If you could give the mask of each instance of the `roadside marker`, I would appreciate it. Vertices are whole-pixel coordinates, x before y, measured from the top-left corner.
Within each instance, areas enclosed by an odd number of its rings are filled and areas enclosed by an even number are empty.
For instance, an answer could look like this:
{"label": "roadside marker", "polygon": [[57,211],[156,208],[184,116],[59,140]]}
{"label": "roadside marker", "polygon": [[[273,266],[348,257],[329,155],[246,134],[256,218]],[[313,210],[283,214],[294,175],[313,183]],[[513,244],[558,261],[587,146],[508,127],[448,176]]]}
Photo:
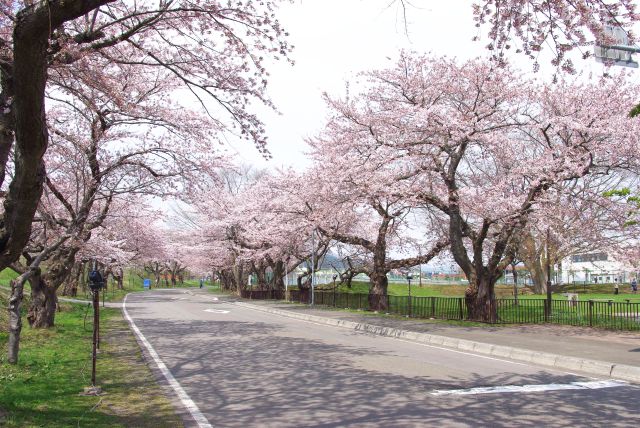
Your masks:
{"label": "roadside marker", "polygon": [[176,394],[197,424],[199,428],[213,428],[206,418],[201,412],[198,407],[193,401],[175,378],[167,367],[162,361],[157,353],[135,324],[133,320],[126,309],[126,301],[129,295],[127,294],[124,299],[122,307],[124,315],[136,335],[140,341],[146,348],[159,369],[175,392]]}
{"label": "roadside marker", "polygon": [[448,390],[435,390],[429,394],[436,396],[451,395],[473,395],[484,394],[507,393],[526,393],[561,390],[598,389],[627,386],[626,382],[614,380],[604,380],[600,381],[576,382],[565,384],[554,384],[512,385],[489,387],[479,387],[466,389]]}

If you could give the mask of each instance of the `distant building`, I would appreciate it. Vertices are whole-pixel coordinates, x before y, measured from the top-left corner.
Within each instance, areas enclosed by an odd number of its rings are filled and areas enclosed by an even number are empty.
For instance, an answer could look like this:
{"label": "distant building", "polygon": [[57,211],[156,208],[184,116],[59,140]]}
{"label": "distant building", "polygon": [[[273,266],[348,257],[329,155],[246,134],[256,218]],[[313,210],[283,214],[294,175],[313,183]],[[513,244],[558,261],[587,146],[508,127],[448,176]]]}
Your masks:
{"label": "distant building", "polygon": [[595,283],[622,283],[629,282],[636,274],[635,270],[630,266],[621,262],[616,261],[608,254],[604,252],[598,252],[594,253],[573,255],[564,260],[562,266],[562,280],[566,283],[578,282]]}

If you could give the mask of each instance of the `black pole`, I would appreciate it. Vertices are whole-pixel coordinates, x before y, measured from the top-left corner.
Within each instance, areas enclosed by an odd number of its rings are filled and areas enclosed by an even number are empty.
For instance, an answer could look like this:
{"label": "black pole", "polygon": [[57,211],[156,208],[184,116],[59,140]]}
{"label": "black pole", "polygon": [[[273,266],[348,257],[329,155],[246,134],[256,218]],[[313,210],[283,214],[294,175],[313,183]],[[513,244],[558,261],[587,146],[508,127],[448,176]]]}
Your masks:
{"label": "black pole", "polygon": [[97,289],[93,291],[93,306],[94,312],[93,335],[92,363],[92,376],[91,378],[92,386],[96,387],[96,365],[98,342],[99,313],[99,292]]}
{"label": "black pole", "polygon": [[412,315],[411,295],[411,280],[412,279],[408,278],[408,313],[410,318]]}
{"label": "black pole", "polygon": [[547,317],[546,321],[549,322],[551,317],[552,296],[551,291],[551,267],[549,251],[549,229],[547,229],[547,234],[546,257],[547,278],[546,291],[546,297],[547,309],[546,313]]}

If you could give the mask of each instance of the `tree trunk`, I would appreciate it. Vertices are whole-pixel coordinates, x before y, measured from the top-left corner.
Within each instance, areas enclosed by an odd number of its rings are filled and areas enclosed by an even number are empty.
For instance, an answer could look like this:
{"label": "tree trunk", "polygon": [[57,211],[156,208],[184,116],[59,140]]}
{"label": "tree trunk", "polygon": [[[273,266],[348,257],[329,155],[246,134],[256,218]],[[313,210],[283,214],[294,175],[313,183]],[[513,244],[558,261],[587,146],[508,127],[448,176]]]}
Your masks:
{"label": "tree trunk", "polygon": [[244,274],[244,270],[242,264],[236,263],[233,268],[233,279],[235,287],[235,291],[238,296],[241,292],[246,286],[246,277]]}
{"label": "tree trunk", "polygon": [[387,291],[388,287],[388,280],[385,272],[375,272],[370,275],[371,284],[369,292],[369,306],[371,310],[382,311],[387,311],[389,307]]}
{"label": "tree trunk", "polygon": [[21,307],[23,299],[24,283],[26,279],[25,275],[21,275],[15,280],[11,281],[11,296],[10,296],[8,309],[9,315],[9,330],[8,353],[8,362],[11,364],[17,364],[18,359],[20,336],[22,327],[21,312]]}
{"label": "tree trunk", "polygon": [[497,322],[497,311],[494,288],[495,284],[495,280],[491,280],[487,275],[479,275],[474,278],[470,279],[470,284],[465,293],[465,301],[468,313],[468,319],[476,321],[487,322]]}
{"label": "tree trunk", "polygon": [[31,303],[28,312],[27,317],[29,324],[33,328],[49,328],[54,326],[55,317],[55,313],[57,305],[56,287],[49,286],[41,274],[36,274],[30,279],[31,289]]}
{"label": "tree trunk", "polygon": [[82,274],[82,263],[75,263],[71,273],[68,279],[64,285],[62,295],[67,296],[76,297],[77,295],[78,285],[80,278]]}
{"label": "tree trunk", "polygon": [[88,262],[84,261],[80,264],[80,286],[82,291],[82,295],[87,294],[87,273],[86,271],[87,263]]}
{"label": "tree trunk", "polygon": [[518,293],[517,282],[518,276],[515,265],[512,265],[513,273],[513,280],[514,282],[513,286],[514,298],[514,305],[518,307],[519,302],[518,301]]}
{"label": "tree trunk", "polygon": [[534,289],[534,293],[539,294],[544,294],[546,291],[547,278],[545,270],[542,264],[542,260],[538,260],[532,264],[527,266],[530,271]]}
{"label": "tree trunk", "polygon": [[118,289],[121,290],[124,288],[123,283],[124,273],[122,268],[119,268],[117,272],[117,275],[114,275],[115,281],[116,279],[116,284]]}
{"label": "tree trunk", "polygon": [[263,290],[268,288],[267,283],[267,279],[266,270],[264,266],[260,265],[255,267],[255,272],[257,279],[257,283],[258,287],[256,287],[260,290]]}
{"label": "tree trunk", "polygon": [[272,285],[272,289],[277,290],[285,290],[284,278],[285,274],[284,261],[277,261],[274,265],[272,269],[273,273]]}

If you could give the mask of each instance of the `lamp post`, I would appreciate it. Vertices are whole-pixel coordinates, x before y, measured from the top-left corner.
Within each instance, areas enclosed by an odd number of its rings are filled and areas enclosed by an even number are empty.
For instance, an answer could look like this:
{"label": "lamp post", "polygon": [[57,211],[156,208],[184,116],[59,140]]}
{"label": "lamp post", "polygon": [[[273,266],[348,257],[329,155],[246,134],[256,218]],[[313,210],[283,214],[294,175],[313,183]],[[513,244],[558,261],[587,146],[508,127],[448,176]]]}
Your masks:
{"label": "lamp post", "polygon": [[95,267],[89,274],[89,286],[92,292],[94,313],[92,359],[92,369],[91,384],[94,389],[96,386],[96,366],[98,342],[99,320],[99,292],[104,285],[104,281],[102,275]]}
{"label": "lamp post", "polygon": [[411,281],[413,277],[411,273],[409,272],[406,276],[406,277],[408,284],[408,316],[410,317],[412,316],[411,287]]}
{"label": "lamp post", "polygon": [[333,305],[335,308],[336,304],[336,295],[337,289],[336,284],[336,280],[338,276],[339,275],[335,274],[333,276]]}

